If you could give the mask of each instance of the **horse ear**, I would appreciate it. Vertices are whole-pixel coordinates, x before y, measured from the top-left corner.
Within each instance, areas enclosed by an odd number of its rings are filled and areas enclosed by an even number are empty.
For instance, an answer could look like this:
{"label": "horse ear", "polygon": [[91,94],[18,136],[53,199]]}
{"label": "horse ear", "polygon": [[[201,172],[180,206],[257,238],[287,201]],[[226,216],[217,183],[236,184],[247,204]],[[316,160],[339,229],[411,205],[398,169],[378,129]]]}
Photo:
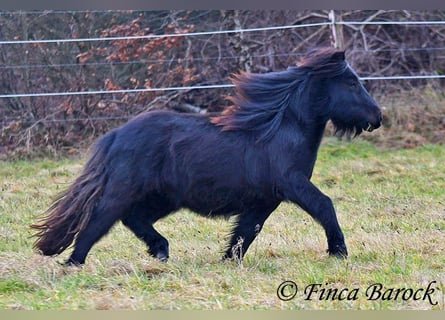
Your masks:
{"label": "horse ear", "polygon": [[336,62],[337,61],[344,61],[345,59],[345,51],[337,51],[333,53],[331,57],[331,60]]}

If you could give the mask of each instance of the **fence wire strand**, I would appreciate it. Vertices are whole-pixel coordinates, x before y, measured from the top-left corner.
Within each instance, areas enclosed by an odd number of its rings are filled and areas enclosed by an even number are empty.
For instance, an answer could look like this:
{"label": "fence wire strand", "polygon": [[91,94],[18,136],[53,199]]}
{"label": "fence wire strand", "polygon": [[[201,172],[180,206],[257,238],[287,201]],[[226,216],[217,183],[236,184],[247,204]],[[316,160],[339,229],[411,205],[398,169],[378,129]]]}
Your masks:
{"label": "fence wire strand", "polygon": [[[445,25],[445,21],[326,21],[326,22],[265,27],[198,32],[165,34],[155,35],[111,37],[77,38],[78,39],[52,39],[30,40],[1,40],[0,45],[17,45],[61,43],[91,42],[100,41],[112,41],[142,39],[150,39],[174,37],[197,36],[208,36],[220,34],[282,30],[307,27],[316,27],[336,24],[343,25]],[[125,94],[150,92],[207,89],[232,88],[233,84],[214,84],[212,85],[203,85],[157,88],[147,88],[112,90],[98,90],[73,92],[73,91],[57,92],[25,93],[0,94],[0,99],[34,97],[73,96],[86,95],[109,94]],[[359,78],[364,81],[385,80],[437,79],[444,79],[445,75],[431,74],[433,75],[397,76],[368,76]],[[0,69],[17,68],[42,68],[46,65],[13,65],[15,66],[1,65]],[[86,64],[62,64],[58,65],[48,65],[45,67],[62,67],[83,66]],[[157,61],[135,61],[125,62],[125,64],[138,63],[151,63]],[[91,63],[90,65],[112,65],[120,63]],[[409,48],[404,50],[427,50],[427,48]],[[445,50],[445,47],[428,48],[434,50]],[[274,56],[282,56],[287,54],[277,54]],[[237,58],[235,57],[226,57],[229,58]],[[261,57],[262,55],[256,56]]]}

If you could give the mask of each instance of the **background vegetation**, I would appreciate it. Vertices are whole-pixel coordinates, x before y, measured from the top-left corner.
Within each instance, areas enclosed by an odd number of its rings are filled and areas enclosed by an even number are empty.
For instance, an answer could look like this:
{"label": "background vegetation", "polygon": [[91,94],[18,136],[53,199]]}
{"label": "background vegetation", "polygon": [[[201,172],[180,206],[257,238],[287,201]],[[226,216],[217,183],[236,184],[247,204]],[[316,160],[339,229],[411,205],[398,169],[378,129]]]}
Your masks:
{"label": "background vegetation", "polygon": [[[282,70],[296,63],[302,54],[312,47],[336,45],[346,49],[348,60],[361,76],[426,75],[445,74],[445,26],[436,24],[415,25],[373,24],[369,25],[337,25],[335,42],[332,26],[327,25],[264,31],[125,40],[2,44],[0,52],[0,92],[4,94],[85,91],[225,84],[231,74],[244,70],[255,72]],[[228,103],[224,97],[232,93],[231,88],[217,89],[62,96],[0,98],[0,157],[22,157],[30,154],[41,153],[57,155],[77,152],[79,148],[89,146],[93,139],[137,114],[152,109],[166,108],[184,112],[221,111]],[[164,11],[142,12],[135,11],[51,12],[0,12],[0,38],[6,40],[78,39],[201,32],[316,23],[332,21],[329,11]],[[391,146],[411,147],[429,142],[442,144],[445,139],[445,125],[443,95],[444,80],[428,80],[417,79],[367,81],[366,85],[377,100],[385,107],[385,124],[390,130],[376,142]],[[394,21],[444,21],[445,11],[335,11],[335,21],[363,21],[384,23]]]}

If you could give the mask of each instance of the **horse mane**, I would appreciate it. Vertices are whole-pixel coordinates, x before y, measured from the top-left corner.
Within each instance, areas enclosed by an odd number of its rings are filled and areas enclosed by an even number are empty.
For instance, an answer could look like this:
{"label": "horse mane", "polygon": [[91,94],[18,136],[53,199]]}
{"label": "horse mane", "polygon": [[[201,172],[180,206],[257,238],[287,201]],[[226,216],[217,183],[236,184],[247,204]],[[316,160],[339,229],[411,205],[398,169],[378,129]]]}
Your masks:
{"label": "horse mane", "polygon": [[291,104],[295,112],[301,109],[300,105],[306,103],[303,97],[310,75],[332,77],[343,73],[347,67],[344,57],[344,52],[333,48],[323,48],[310,51],[297,65],[290,67],[284,71],[261,74],[245,72],[232,76],[232,82],[235,86],[235,95],[228,98],[233,104],[227,108],[219,115],[211,118],[211,122],[216,125],[222,126],[224,131],[239,130],[255,131],[259,132],[259,140],[267,140],[278,130],[286,110]]}

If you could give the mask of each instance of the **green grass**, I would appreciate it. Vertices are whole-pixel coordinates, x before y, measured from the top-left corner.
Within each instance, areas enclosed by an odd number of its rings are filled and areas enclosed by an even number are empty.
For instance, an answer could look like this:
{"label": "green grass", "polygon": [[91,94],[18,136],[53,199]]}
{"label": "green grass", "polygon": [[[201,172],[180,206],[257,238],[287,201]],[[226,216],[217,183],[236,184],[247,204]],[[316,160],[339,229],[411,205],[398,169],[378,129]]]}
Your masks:
{"label": "green grass", "polygon": [[[230,227],[230,221],[205,219],[187,211],[177,213],[157,223],[157,227],[170,241],[171,259],[165,265],[147,256],[143,243],[119,224],[91,250],[84,268],[64,267],[57,263],[67,258],[69,251],[55,258],[41,256],[33,252],[30,226],[48,206],[52,197],[71,182],[81,167],[81,161],[68,160],[60,161],[43,160],[31,162],[0,162],[0,309],[361,309],[444,309],[445,269],[445,146],[428,146],[407,150],[380,150],[365,142],[357,140],[350,143],[327,139],[320,151],[313,179],[314,183],[333,199],[351,257],[344,261],[331,258],[325,253],[327,245],[323,230],[305,212],[290,204],[282,204],[270,217],[261,233],[252,245],[242,264],[220,262],[220,254]],[[431,281],[437,281],[433,298],[439,303],[434,306],[424,300],[368,301],[364,292],[372,283],[381,283],[387,288],[426,288]],[[358,300],[333,301],[306,300],[303,291],[306,286],[318,282],[326,289],[359,288]],[[300,287],[295,299],[285,302],[277,298],[277,288],[284,280],[292,280]]]}

